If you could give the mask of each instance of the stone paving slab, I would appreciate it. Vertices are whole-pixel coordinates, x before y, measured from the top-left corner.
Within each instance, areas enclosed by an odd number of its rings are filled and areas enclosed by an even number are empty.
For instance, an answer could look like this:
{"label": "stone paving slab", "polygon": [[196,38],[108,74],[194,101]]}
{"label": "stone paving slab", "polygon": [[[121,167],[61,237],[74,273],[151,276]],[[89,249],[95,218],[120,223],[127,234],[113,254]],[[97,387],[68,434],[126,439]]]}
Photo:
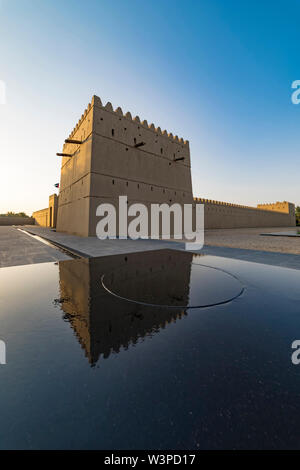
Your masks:
{"label": "stone paving slab", "polygon": [[12,226],[0,226],[0,267],[4,267],[40,263],[70,259],[70,257],[56,249],[38,241]]}
{"label": "stone paving slab", "polygon": [[25,226],[24,229],[30,232],[43,237],[50,241],[61,244],[61,245],[84,255],[92,257],[120,254],[143,251],[163,249],[169,248],[174,249],[184,249],[185,245],[183,242],[156,240],[129,240],[131,239],[100,240],[96,237],[81,237],[54,231],[48,228],[36,226]]}
{"label": "stone paving slab", "polygon": [[[268,243],[268,251],[252,248],[259,245],[261,229],[237,229],[226,232],[217,230],[212,234],[213,230],[206,233],[206,245],[200,253],[271,265],[300,269],[300,255],[276,251],[278,244]],[[24,226],[23,229],[47,239],[51,242],[57,243],[86,257],[103,256],[169,248],[169,249],[184,250],[184,243],[173,241],[149,240],[100,240],[95,237],[82,237],[56,232],[48,228],[33,226]],[[66,253],[62,253],[59,249],[44,244],[14,227],[0,227],[0,267],[39,263],[71,259]],[[211,245],[212,240],[217,240],[219,244],[225,237],[225,243],[233,245],[236,239],[238,244],[245,246],[251,246],[251,249],[228,246]],[[284,243],[280,250],[286,248]],[[275,251],[270,251],[271,247]]]}
{"label": "stone paving slab", "polygon": [[252,250],[228,247],[214,246],[208,246],[206,245],[203,250],[203,254],[217,256],[251,262],[270,265],[284,267],[294,269],[300,269],[300,255],[296,255],[288,253],[273,252],[267,251]]}
{"label": "stone paving slab", "polygon": [[221,229],[209,230],[205,232],[205,245],[228,247],[269,252],[287,253],[300,255],[300,241],[298,237],[266,237],[261,235],[268,232],[272,233],[277,232],[295,232],[295,227],[275,227],[267,228],[262,228],[227,229]]}
{"label": "stone paving slab", "polygon": [[[36,226],[26,228],[34,233],[81,253],[86,256],[103,256],[150,250],[167,249],[184,250],[184,243],[173,241],[149,240],[100,240],[95,237],[80,237],[57,232],[41,227]],[[240,248],[221,246],[214,246],[206,244],[200,253],[228,258],[238,259],[247,261],[285,267],[296,269],[300,269],[300,254],[296,255],[287,253]],[[260,234],[260,230],[254,229],[255,236],[259,239]],[[206,241],[210,239],[209,234],[206,234]],[[243,239],[245,244],[246,237],[244,233]]]}
{"label": "stone paving slab", "polygon": [[300,230],[296,230],[292,231],[277,232],[267,233],[263,233],[260,235],[265,236],[273,236],[290,237],[300,237]]}

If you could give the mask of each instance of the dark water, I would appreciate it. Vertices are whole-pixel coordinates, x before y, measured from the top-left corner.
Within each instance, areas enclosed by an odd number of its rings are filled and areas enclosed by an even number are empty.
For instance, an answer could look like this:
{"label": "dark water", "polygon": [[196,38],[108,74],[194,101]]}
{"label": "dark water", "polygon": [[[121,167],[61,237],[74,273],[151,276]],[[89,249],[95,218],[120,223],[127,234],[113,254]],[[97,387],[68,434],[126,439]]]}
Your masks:
{"label": "dark water", "polygon": [[[300,448],[300,366],[293,365],[291,343],[300,337],[300,271],[221,258],[160,250],[160,251],[118,256],[7,268],[0,269],[0,338],[7,343],[7,365],[0,365],[0,448],[137,449]],[[195,306],[210,303],[215,299],[225,304],[201,308]],[[103,283],[116,294],[109,294],[100,282],[103,275]],[[125,297],[133,301],[123,300],[116,296]]]}

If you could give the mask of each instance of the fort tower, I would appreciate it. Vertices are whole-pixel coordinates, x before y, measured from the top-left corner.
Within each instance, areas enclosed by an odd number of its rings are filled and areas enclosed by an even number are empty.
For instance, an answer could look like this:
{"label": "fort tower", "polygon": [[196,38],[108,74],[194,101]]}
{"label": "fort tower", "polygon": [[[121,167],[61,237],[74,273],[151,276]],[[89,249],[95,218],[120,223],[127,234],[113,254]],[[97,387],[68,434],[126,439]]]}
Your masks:
{"label": "fort tower", "polygon": [[100,203],[109,202],[118,207],[118,195],[127,195],[129,204],[139,202],[148,206],[152,203],[193,203],[189,143],[144,121],[137,116],[133,119],[129,111],[124,115],[120,107],[114,110],[111,104],[102,105],[100,98],[94,96],[69,138],[82,144],[66,143],[63,148],[63,153],[73,155],[72,157],[63,157],[62,161],[57,226],[56,230],[86,236],[96,236],[96,209]]}
{"label": "fort tower", "polygon": [[279,202],[272,204],[260,204],[256,207],[252,207],[199,198],[193,198],[189,142],[142,120],[137,116],[133,118],[130,112],[124,113],[120,107],[114,109],[109,101],[104,107],[99,97],[93,96],[92,100],[64,144],[61,168],[60,191],[58,199],[55,194],[49,198],[49,208],[34,213],[33,216],[39,225],[56,227],[58,231],[84,236],[96,236],[96,224],[101,218],[96,216],[96,209],[102,203],[111,203],[118,209],[119,196],[126,195],[128,199],[128,204],[141,203],[147,205],[149,215],[151,203],[171,205],[175,203],[184,204],[204,204],[205,229],[223,228],[295,226],[295,205],[289,202]]}

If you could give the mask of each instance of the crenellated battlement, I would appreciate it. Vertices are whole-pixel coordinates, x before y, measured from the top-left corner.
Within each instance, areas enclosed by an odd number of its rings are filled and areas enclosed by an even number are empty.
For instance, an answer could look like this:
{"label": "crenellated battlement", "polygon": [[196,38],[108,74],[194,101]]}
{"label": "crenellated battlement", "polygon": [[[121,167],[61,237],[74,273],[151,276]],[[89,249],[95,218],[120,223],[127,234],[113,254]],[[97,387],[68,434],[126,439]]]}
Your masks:
{"label": "crenellated battlement", "polygon": [[201,203],[205,205],[205,228],[214,228],[290,226],[295,224],[295,210],[294,205],[285,201],[272,204],[260,204],[255,207],[202,198],[193,198],[189,141],[179,137],[137,116],[133,117],[130,111],[124,112],[120,106],[114,108],[110,101],[104,105],[99,97],[95,94],[68,137],[71,141],[64,144],[61,172],[57,230],[87,236],[95,236],[97,220],[96,210],[100,204],[109,202],[117,207],[119,195],[127,195],[128,204],[142,203],[149,209],[152,204],[192,204]]}
{"label": "crenellated battlement", "polygon": [[205,204],[225,206],[240,209],[248,209],[255,210],[270,211],[282,213],[286,213],[293,214],[295,210],[294,204],[286,201],[281,202],[277,201],[276,203],[258,204],[257,207],[242,205],[231,203],[226,202],[194,197],[194,202]]}
{"label": "crenellated battlement", "polygon": [[[137,116],[133,117],[130,111],[124,112],[120,106],[114,108],[110,101],[104,105],[99,97],[94,96],[67,138],[76,141],[64,143],[61,173],[58,226],[59,230],[68,230],[73,233],[94,234],[96,225],[96,206],[103,202],[118,200],[119,195],[126,194],[129,202],[141,201],[147,205],[160,202],[185,204],[193,202],[189,142]],[[82,217],[80,226],[76,216],[79,212]]]}
{"label": "crenellated battlement", "polygon": [[94,95],[91,102],[88,107],[86,111],[87,113],[89,106],[95,105],[111,113],[115,114],[120,117],[121,115],[125,119],[136,124],[140,125],[146,129],[151,131],[155,134],[161,135],[167,138],[172,141],[180,143],[184,145],[189,145],[189,141],[172,134],[170,131],[170,133],[166,130],[162,131],[160,127],[156,127],[153,123],[149,124],[147,120],[141,120],[139,116],[135,116],[133,119],[131,112],[123,113],[122,108],[118,106],[114,111],[113,107],[111,102],[107,102],[104,107],[101,100],[98,96]]}
{"label": "crenellated battlement", "polygon": [[81,117],[72,131],[69,136],[69,138],[74,137],[79,128],[87,116],[93,106],[99,107],[108,112],[125,119],[136,124],[140,125],[146,129],[151,131],[155,134],[160,135],[170,140],[170,141],[179,143],[186,146],[189,146],[189,141],[172,134],[172,133],[165,130],[162,131],[160,127],[156,127],[153,123],[148,124],[147,120],[141,120],[139,116],[132,117],[132,115],[129,111],[123,114],[122,108],[118,106],[114,111],[113,107],[110,101],[105,104],[107,105],[103,105],[101,100],[98,96],[94,95],[91,101],[88,105]]}
{"label": "crenellated battlement", "polygon": [[259,209],[273,211],[287,213],[295,213],[295,208],[294,204],[287,201],[278,201],[275,203],[258,204],[257,206]]}
{"label": "crenellated battlement", "polygon": [[258,209],[252,206],[240,205],[232,203],[214,200],[212,200],[204,198],[200,198],[194,197],[194,201],[197,202],[205,204],[209,204],[226,206],[231,207],[253,209]]}

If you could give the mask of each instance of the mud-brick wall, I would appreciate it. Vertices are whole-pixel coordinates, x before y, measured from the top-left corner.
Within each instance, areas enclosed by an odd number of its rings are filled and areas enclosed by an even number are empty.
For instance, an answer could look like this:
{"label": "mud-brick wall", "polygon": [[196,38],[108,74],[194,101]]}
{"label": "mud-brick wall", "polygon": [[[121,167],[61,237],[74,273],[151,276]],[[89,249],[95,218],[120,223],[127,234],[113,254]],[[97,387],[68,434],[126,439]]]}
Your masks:
{"label": "mud-brick wall", "polygon": [[268,205],[260,205],[256,208],[254,207],[244,206],[201,198],[194,198],[194,203],[204,204],[205,224],[205,229],[239,228],[272,227],[286,227],[295,226],[295,208],[294,204],[287,202],[279,202]]}
{"label": "mud-brick wall", "polygon": [[38,225],[45,227],[56,227],[57,217],[58,202],[59,198],[58,198],[57,194],[53,194],[49,196],[49,207],[35,212],[32,215],[35,221],[35,224]]}
{"label": "mud-brick wall", "polygon": [[[95,95],[68,138],[77,141],[76,143],[65,143],[62,152],[72,156],[62,158],[59,201],[58,206],[57,231],[84,236],[95,236],[97,223],[96,210],[100,203],[111,203],[117,208],[119,195],[127,195],[129,205],[136,203],[144,203],[149,211],[151,203],[184,204],[193,203],[189,142],[160,129],[137,116],[133,118],[130,112],[124,113],[120,107],[113,109],[111,102],[103,106],[99,97]],[[293,204],[284,202],[255,208],[208,200],[199,199],[205,206],[205,228],[225,228],[291,226],[295,225],[295,212]]]}
{"label": "mud-brick wall", "polygon": [[49,226],[49,208],[45,208],[45,209],[40,210],[33,213],[32,216],[34,218],[35,222],[35,224],[40,226],[47,227]]}
{"label": "mud-brick wall", "polygon": [[141,121],[139,117],[132,118],[129,111],[125,115],[120,107],[114,110],[110,102],[103,106],[100,98],[95,96],[68,138],[81,141],[80,145],[69,143],[64,145],[63,152],[74,156],[62,158],[57,230],[87,236],[96,236],[96,209],[99,204],[108,202],[117,205],[119,195],[127,195],[129,205],[136,202],[143,203],[148,207],[152,203],[193,203],[189,142],[150,124],[146,120]]}
{"label": "mud-brick wall", "polygon": [[10,216],[12,217],[0,217],[0,226],[17,225],[30,225],[34,224],[34,219],[30,217],[16,217]]}

